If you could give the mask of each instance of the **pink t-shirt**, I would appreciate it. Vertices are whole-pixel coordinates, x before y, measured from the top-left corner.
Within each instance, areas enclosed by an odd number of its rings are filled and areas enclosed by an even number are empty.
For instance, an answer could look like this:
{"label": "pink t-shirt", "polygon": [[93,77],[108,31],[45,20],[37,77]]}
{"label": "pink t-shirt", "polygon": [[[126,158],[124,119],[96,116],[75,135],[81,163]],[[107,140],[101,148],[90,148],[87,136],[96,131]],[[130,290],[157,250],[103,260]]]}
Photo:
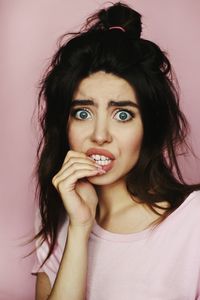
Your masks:
{"label": "pink t-shirt", "polygon": [[[137,233],[125,234],[116,234],[103,229],[95,222],[89,239],[88,258],[87,289],[86,299],[89,300],[155,300],[200,300],[200,191],[195,191],[189,195],[181,205],[152,232],[150,228]],[[53,287],[59,267],[66,239],[68,222],[67,218],[60,230],[55,250],[40,272],[45,272],[48,276]],[[32,273],[37,273],[39,266],[43,261],[47,254],[48,250],[48,244],[44,243],[37,251],[37,258]],[[36,217],[36,230],[38,230],[38,222]]]}

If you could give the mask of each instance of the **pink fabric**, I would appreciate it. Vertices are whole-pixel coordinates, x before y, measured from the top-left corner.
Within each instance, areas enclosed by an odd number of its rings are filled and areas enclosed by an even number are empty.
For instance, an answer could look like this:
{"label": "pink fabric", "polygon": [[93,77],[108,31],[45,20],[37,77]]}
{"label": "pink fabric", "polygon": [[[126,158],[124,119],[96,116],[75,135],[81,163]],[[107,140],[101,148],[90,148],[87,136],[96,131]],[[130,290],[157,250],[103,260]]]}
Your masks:
{"label": "pink fabric", "polygon": [[[130,300],[134,299],[141,300],[200,300],[200,225],[200,191],[195,191],[189,195],[178,209],[173,213],[153,231],[147,229],[141,232],[128,234],[116,234],[103,229],[95,221],[89,240],[88,259],[87,300],[105,300],[109,299],[120,300]],[[66,220],[59,233],[58,241],[54,252],[44,266],[40,271],[47,274],[53,286],[59,266],[65,244],[68,221]],[[37,272],[40,265],[47,253],[48,247],[47,242],[37,250],[37,260],[34,265],[33,272]]]}

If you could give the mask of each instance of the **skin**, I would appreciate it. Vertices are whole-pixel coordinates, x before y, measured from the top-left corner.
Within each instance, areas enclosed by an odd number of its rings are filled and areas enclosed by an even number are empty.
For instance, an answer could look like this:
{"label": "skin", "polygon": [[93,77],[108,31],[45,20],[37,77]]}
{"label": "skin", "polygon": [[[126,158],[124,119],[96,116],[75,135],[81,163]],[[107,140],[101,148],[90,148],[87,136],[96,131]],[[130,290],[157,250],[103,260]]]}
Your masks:
{"label": "skin", "polygon": [[[131,106],[117,107],[108,107],[109,100],[117,101],[128,100],[137,105],[137,101],[134,90],[127,81],[114,75],[99,71],[82,80],[74,94],[73,100],[93,100],[94,105],[79,105],[74,107],[68,121],[67,127],[67,131],[70,148],[74,151],[84,153],[90,148],[102,148],[110,151],[115,157],[113,168],[106,173],[87,177],[88,182],[94,186],[98,196],[98,218],[99,222],[110,219],[115,216],[124,214],[132,208],[138,207],[129,194],[125,185],[125,176],[134,166],[138,160],[143,136],[143,127],[140,113],[138,107]],[[122,114],[127,109],[133,113],[133,117],[128,113]],[[80,109],[74,115],[73,111],[74,109]],[[83,114],[83,108],[88,110]],[[123,123],[123,117],[128,121]],[[140,207],[138,211],[141,211],[141,204]]]}
{"label": "skin", "polygon": [[[83,105],[78,107],[81,111],[74,113],[72,110],[67,123],[67,133],[71,150],[67,152],[61,168],[52,179],[52,183],[60,194],[65,208],[69,216],[68,239],[62,260],[58,278],[53,290],[53,296],[49,295],[51,299],[61,299],[61,293],[63,297],[72,292],[79,281],[81,286],[78,297],[83,294],[85,286],[85,276],[87,268],[87,243],[95,219],[100,226],[112,232],[121,233],[128,233],[139,232],[147,227],[159,217],[145,206],[134,201],[126,189],[125,180],[126,175],[135,165],[139,157],[143,134],[143,127],[134,91],[127,81],[115,76],[101,71],[94,74],[87,78],[82,80],[74,94],[73,100],[93,100],[95,105],[83,107],[88,110],[87,114],[82,111]],[[92,159],[86,155],[87,150],[91,148],[105,149],[110,151],[115,157],[113,168],[105,173]],[[37,281],[37,289],[36,298],[41,300],[46,299],[51,292],[50,281],[45,273],[39,273]],[[113,101],[129,100],[135,106],[125,107],[108,106],[108,102]],[[71,277],[71,269],[77,269],[77,264],[82,272],[75,273],[75,277]],[[133,117],[123,110],[128,109],[133,113]],[[67,285],[65,281],[66,277],[71,279]],[[124,118],[129,120],[123,123]],[[79,120],[81,115],[84,120]]]}

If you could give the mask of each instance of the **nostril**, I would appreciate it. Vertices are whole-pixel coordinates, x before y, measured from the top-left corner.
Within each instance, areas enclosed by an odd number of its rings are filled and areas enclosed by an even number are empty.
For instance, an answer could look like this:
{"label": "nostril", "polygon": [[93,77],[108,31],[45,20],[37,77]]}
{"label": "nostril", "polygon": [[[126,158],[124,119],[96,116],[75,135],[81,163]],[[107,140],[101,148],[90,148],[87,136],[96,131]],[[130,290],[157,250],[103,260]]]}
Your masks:
{"label": "nostril", "polygon": [[91,137],[91,140],[95,142],[100,145],[101,145],[106,142],[110,142],[112,141],[112,137],[108,132],[102,133],[96,131],[94,132],[93,133]]}

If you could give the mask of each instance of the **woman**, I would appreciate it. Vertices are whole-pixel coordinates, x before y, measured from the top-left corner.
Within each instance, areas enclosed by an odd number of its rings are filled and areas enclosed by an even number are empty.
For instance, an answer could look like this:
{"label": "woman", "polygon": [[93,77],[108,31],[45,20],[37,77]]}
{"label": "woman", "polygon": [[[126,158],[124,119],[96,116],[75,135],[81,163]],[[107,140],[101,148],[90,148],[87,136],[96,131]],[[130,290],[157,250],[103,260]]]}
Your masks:
{"label": "woman", "polygon": [[39,160],[37,169],[40,209],[37,224],[37,259],[32,273],[37,275],[36,299],[66,299],[75,300],[84,299],[97,300],[146,299],[179,300],[200,299],[200,283],[199,279],[200,265],[200,230],[198,225],[200,214],[200,185],[191,185],[184,183],[176,157],[180,152],[180,146],[186,146],[187,122],[179,107],[178,95],[174,86],[170,63],[164,52],[154,43],[141,38],[141,15],[123,3],[116,3],[88,18],[85,27],[63,44],[55,55],[42,83],[39,99],[39,104],[42,111],[41,120],[43,135],[38,151]]}

